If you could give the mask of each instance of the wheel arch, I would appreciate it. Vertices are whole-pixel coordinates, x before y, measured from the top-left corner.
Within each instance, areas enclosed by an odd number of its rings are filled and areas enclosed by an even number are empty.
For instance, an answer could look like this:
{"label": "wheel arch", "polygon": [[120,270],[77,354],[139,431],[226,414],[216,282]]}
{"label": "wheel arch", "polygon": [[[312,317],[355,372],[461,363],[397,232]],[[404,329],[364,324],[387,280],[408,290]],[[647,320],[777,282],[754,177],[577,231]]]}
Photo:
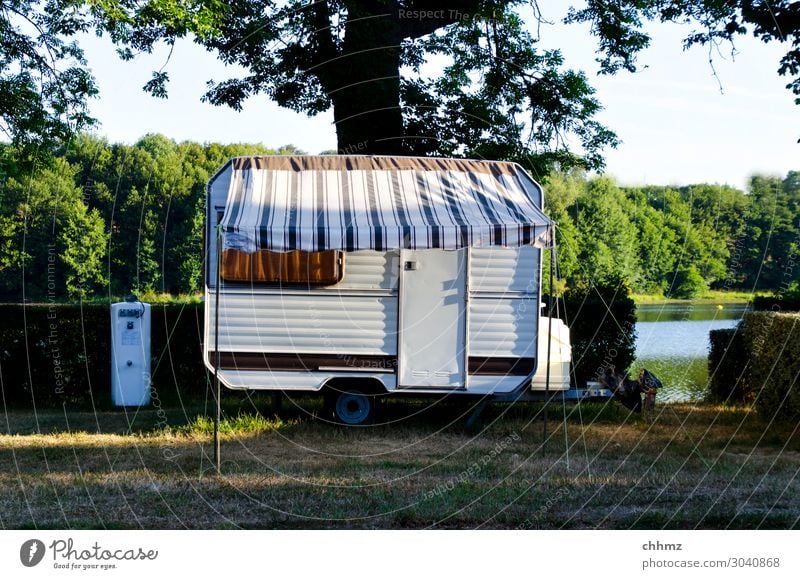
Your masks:
{"label": "wheel arch", "polygon": [[353,377],[333,377],[326,380],[323,384],[320,390],[323,394],[329,394],[357,390],[366,394],[385,394],[389,392],[386,386],[380,379],[370,376],[361,377],[355,376]]}

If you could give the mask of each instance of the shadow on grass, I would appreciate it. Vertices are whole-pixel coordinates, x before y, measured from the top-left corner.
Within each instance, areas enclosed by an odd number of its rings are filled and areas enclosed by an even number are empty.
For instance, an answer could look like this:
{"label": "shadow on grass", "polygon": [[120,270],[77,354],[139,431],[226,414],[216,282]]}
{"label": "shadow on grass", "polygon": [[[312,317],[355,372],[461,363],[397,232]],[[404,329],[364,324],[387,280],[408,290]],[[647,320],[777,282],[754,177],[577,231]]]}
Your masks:
{"label": "shadow on grass", "polygon": [[210,408],[205,400],[187,400],[179,407],[93,412],[15,410],[1,415],[0,438],[0,511],[4,527],[99,528],[470,528],[482,525],[489,528],[796,528],[800,511],[792,499],[800,492],[800,443],[792,425],[773,425],[770,429],[746,408],[682,405],[662,406],[652,423],[615,404],[550,405],[547,455],[541,453],[542,404],[491,405],[481,419],[475,435],[464,432],[463,423],[472,406],[461,401],[386,400],[378,424],[357,428],[335,425],[324,420],[319,397],[283,398],[279,407],[270,396],[228,396],[223,400],[222,477],[213,471]]}

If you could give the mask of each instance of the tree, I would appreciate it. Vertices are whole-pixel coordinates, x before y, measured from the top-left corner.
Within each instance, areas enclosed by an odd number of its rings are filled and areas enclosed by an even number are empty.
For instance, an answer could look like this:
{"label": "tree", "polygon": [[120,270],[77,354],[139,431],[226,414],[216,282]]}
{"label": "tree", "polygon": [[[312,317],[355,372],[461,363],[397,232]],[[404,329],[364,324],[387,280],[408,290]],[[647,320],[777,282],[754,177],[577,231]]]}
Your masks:
{"label": "tree", "polygon": [[75,41],[67,41],[77,33],[86,31],[90,20],[78,3],[68,0],[51,0],[44,2],[29,0],[4,0],[0,5],[0,132],[11,142],[21,147],[23,152],[32,155],[40,148],[46,149],[63,140],[76,130],[89,126],[92,122],[88,114],[87,100],[98,92],[94,81],[88,70],[81,50]]}
{"label": "tree", "polygon": [[[584,194],[587,188],[587,184],[584,173],[580,171],[574,170],[567,173],[554,171],[545,178],[543,182],[545,193],[545,213],[557,224],[556,237],[559,276],[563,283],[568,286],[579,280],[585,281],[587,276],[579,260],[579,249],[580,233],[576,224],[578,209],[577,200]],[[543,290],[549,282],[550,259],[546,257],[543,261]]]}
{"label": "tree", "polygon": [[745,274],[745,282],[751,289],[771,289],[783,292],[796,280],[800,278],[800,272],[796,266],[797,256],[800,251],[800,188],[797,172],[790,172],[784,180],[777,177],[758,175],[752,177],[749,185],[751,201],[746,217],[745,244],[742,260],[742,268]]}
{"label": "tree", "polygon": [[[241,65],[248,71],[243,77],[211,82],[205,100],[238,108],[250,96],[263,93],[283,106],[312,115],[333,108],[340,152],[467,155],[532,160],[534,169],[578,165],[602,167],[601,149],[616,142],[614,135],[593,118],[600,106],[582,73],[565,70],[559,51],[539,51],[528,31],[540,17],[536,0],[450,0],[446,3],[415,0],[297,0],[224,3],[213,0],[7,0],[0,3],[0,129],[16,144],[47,146],[91,123],[85,103],[97,90],[74,38],[79,33],[108,34],[118,45],[122,59],[133,59],[137,53],[190,36],[228,63]],[[686,36],[685,44],[718,43],[749,33],[763,40],[792,43],[779,65],[779,73],[793,77],[790,88],[800,96],[800,6],[792,1],[646,0],[586,0],[567,17],[571,22],[589,22],[598,43],[601,72],[637,69],[637,55],[651,40],[644,28],[648,21],[682,22],[696,27]],[[168,70],[162,67],[143,88],[160,97],[167,95]],[[425,62],[443,70],[429,78],[421,72]],[[534,22],[523,23],[520,14],[530,6]],[[580,144],[579,151],[566,147],[570,139]]]}
{"label": "tree", "polygon": [[97,288],[105,284],[107,280],[103,272],[104,260],[107,248],[105,225],[99,212],[95,209],[88,210],[83,203],[77,203],[64,220],[57,237],[61,250],[59,257],[65,267],[64,288],[67,297],[73,300],[85,298],[95,294]]}
{"label": "tree", "polygon": [[668,296],[679,299],[692,299],[700,296],[708,289],[708,285],[703,277],[693,264],[688,266],[680,266],[675,272],[672,288]]}
{"label": "tree", "polygon": [[107,243],[102,218],[98,211],[88,209],[83,199],[83,192],[75,183],[76,170],[62,158],[56,158],[34,172],[9,178],[3,191],[3,202],[0,222],[16,222],[15,227],[3,234],[4,242],[0,248],[0,263],[3,267],[1,283],[2,292],[16,298],[23,297],[53,300],[65,297],[78,298],[93,294],[106,280],[104,273],[104,261]]}
{"label": "tree", "polygon": [[[592,119],[599,107],[583,74],[563,70],[559,52],[538,52],[513,8],[522,3],[460,0],[443,5],[410,1],[402,2],[381,0],[304,2],[296,0],[280,8],[268,0],[234,4],[218,22],[219,35],[210,36],[203,44],[217,51],[224,62],[239,64],[249,70],[246,76],[213,83],[204,98],[211,102],[240,108],[245,98],[263,92],[285,107],[313,114],[333,108],[339,152],[488,157],[523,160],[534,154],[541,164],[555,158],[565,165],[582,161],[566,150],[566,138],[577,136],[585,152],[587,166],[601,167],[601,147],[617,143],[613,134]],[[451,61],[437,78],[424,78],[420,69],[432,56]]]}
{"label": "tree", "polygon": [[609,279],[621,280],[630,288],[637,276],[639,264],[636,230],[631,218],[631,205],[625,193],[610,178],[600,177],[591,180],[586,194],[581,200],[577,221],[577,225],[581,235],[580,248],[580,262],[594,283],[606,283]]}
{"label": "tree", "polygon": [[779,62],[777,71],[780,75],[793,77],[787,86],[797,97],[796,102],[800,105],[800,3],[789,0],[741,0],[735,1],[705,0],[617,0],[613,2],[606,0],[586,0],[584,8],[571,9],[566,22],[589,22],[600,46],[598,61],[603,72],[610,73],[623,69],[633,72],[637,70],[637,55],[650,44],[650,34],[644,29],[646,21],[672,22],[692,26],[684,41],[685,47],[703,43],[717,49],[723,42],[729,42],[732,49],[736,37],[749,34],[765,42],[780,42],[791,46]]}
{"label": "tree", "polygon": [[651,204],[651,200],[647,192],[637,189],[632,189],[628,193],[635,207],[633,220],[637,228],[638,252],[640,265],[637,277],[633,286],[635,291],[654,294],[662,293],[667,289],[669,276],[675,270],[676,248],[675,231],[667,226],[665,215]]}
{"label": "tree", "polygon": [[[185,143],[178,144],[165,136],[151,134],[143,137],[133,146],[113,144],[81,134],[65,152],[66,158],[75,169],[75,181],[84,191],[87,205],[102,216],[108,236],[108,261],[106,267],[109,277],[111,295],[124,295],[132,291],[145,294],[150,292],[191,293],[200,290],[203,267],[203,223],[205,204],[205,187],[210,176],[231,157],[243,155],[270,154],[275,152],[260,145],[232,145]],[[283,150],[296,150],[290,144]]]}
{"label": "tree", "polygon": [[[509,9],[492,19],[471,18],[414,42],[414,51],[449,62],[437,78],[427,78],[422,74],[419,61],[414,63],[414,72],[402,80],[401,95],[408,149],[415,154],[515,160],[527,164],[537,174],[548,172],[554,167],[568,168],[575,166],[598,168],[603,166],[601,151],[605,146],[616,146],[616,136],[592,118],[601,108],[584,74],[563,69],[563,59],[559,51],[539,51],[520,18]],[[582,160],[565,145],[568,138],[577,140],[583,153]]]}
{"label": "tree", "polygon": [[[578,138],[587,166],[600,167],[600,149],[616,142],[613,134],[592,119],[599,106],[582,74],[563,70],[559,52],[538,51],[530,35],[519,16],[522,8],[532,7],[533,20],[540,18],[537,1],[453,0],[446,3],[411,0],[326,0],[317,2],[257,0],[214,9],[213,3],[201,3],[210,10],[200,43],[218,53],[223,62],[244,66],[246,75],[211,83],[205,100],[238,108],[250,95],[265,94],[283,106],[312,115],[333,108],[340,152],[443,154],[519,158],[533,155],[538,165],[575,164],[579,160],[564,146],[564,138]],[[700,0],[669,2],[663,0],[587,0],[569,14],[568,22],[589,22],[598,43],[601,72],[637,69],[637,55],[651,40],[644,28],[648,21],[679,22],[692,25],[685,44],[732,42],[740,34],[751,33],[762,40],[794,43],[780,64],[780,74],[798,76],[800,69],[798,4],[786,0],[771,2]],[[177,26],[170,5],[185,6],[181,0],[163,0],[145,17],[138,13],[117,23],[117,38],[138,50],[150,50],[158,39],[170,41],[193,28]],[[166,73],[158,73],[147,87],[156,94],[165,95]],[[427,62],[444,71],[431,78],[420,77],[420,68]],[[796,78],[790,86],[800,95],[800,82]]]}
{"label": "tree", "polygon": [[[134,0],[1,0],[0,5],[0,134],[19,148],[21,161],[30,169],[35,160],[95,123],[88,112],[88,100],[99,92],[85,60],[84,54],[75,38],[85,33],[107,34],[121,46],[119,53],[122,58],[131,60],[135,55],[134,46],[150,45],[163,40],[169,43],[189,33],[200,41],[213,31],[211,24],[225,7],[221,2],[201,0],[152,0],[141,2]],[[166,74],[159,70],[145,87],[158,95],[159,83],[166,79]]]}

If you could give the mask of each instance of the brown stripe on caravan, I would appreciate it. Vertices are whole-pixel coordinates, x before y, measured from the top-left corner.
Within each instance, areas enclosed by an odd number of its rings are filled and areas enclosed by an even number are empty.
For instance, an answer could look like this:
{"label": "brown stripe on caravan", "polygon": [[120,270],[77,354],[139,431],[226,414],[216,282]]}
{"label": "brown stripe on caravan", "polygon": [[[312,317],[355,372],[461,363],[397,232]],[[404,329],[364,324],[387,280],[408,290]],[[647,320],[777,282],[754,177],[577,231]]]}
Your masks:
{"label": "brown stripe on caravan", "polygon": [[535,358],[488,357],[474,357],[470,356],[468,362],[468,374],[473,375],[523,376],[532,375],[535,365]]}
{"label": "brown stripe on caravan", "polygon": [[[389,370],[393,372],[397,370],[397,358],[393,356],[351,354],[335,355],[325,354],[228,352],[220,351],[220,368],[224,370],[261,371],[298,371],[315,372],[322,368],[331,369],[335,368],[339,371],[355,370],[360,371],[370,370],[383,371]],[[469,375],[524,376],[530,375],[533,371],[536,358],[486,357],[468,357]],[[213,366],[216,359],[215,352],[209,351],[209,362]]]}
{"label": "brown stripe on caravan", "polygon": [[[341,369],[341,371],[354,370],[362,371],[372,369],[379,371],[396,370],[397,360],[394,356],[352,354],[334,355],[326,354],[227,352],[220,351],[220,368],[224,370],[317,371],[320,367]],[[209,351],[209,361],[213,367],[216,359],[215,351]]]}
{"label": "brown stripe on caravan", "polygon": [[509,162],[436,158],[375,156],[343,156],[333,155],[311,156],[296,156],[274,155],[268,156],[240,157],[233,159],[233,169],[238,170],[254,169],[260,170],[301,171],[332,171],[351,170],[384,171],[414,170],[421,171],[453,171],[469,173],[482,173],[494,175],[516,175],[519,170],[517,165]]}

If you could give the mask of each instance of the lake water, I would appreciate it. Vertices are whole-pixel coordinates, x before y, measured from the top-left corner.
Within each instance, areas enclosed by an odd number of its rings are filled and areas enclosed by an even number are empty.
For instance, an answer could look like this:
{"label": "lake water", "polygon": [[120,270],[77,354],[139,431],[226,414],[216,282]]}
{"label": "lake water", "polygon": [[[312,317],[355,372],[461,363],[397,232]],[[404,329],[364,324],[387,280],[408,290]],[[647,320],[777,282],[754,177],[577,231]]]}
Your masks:
{"label": "lake water", "polygon": [[748,307],[744,304],[728,304],[727,305],[703,304],[660,305],[640,305],[637,310],[637,323],[636,360],[630,370],[631,377],[636,377],[640,368],[645,367],[656,375],[665,385],[658,395],[660,401],[682,401],[702,399],[706,392],[708,379],[707,358],[710,346],[708,333],[712,330],[736,327]]}

